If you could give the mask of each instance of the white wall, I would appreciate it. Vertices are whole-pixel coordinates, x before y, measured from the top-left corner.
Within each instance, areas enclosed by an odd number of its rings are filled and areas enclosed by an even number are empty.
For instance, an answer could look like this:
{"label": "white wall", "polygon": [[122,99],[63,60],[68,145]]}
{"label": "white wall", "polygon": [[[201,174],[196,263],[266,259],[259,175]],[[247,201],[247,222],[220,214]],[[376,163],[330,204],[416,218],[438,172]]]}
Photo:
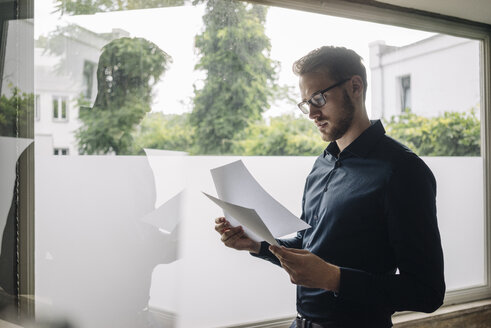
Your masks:
{"label": "white wall", "polygon": [[[47,156],[36,159],[36,294],[40,301],[38,315],[63,311],[85,328],[114,326],[114,315],[119,315],[118,327],[129,327],[140,318],[136,311],[149,299],[152,307],[178,314],[177,327],[217,327],[295,315],[295,289],[282,269],[267,262],[224,247],[214,229],[214,218],[222,215],[221,210],[202,195],[201,191],[215,193],[209,169],[234,161],[238,157],[150,157],[150,166],[145,157],[102,156],[56,157]],[[445,256],[445,271],[448,290],[484,284],[484,242],[482,158],[433,157],[424,159],[433,171],[438,181],[438,216]],[[244,163],[264,188],[296,215],[300,215],[303,184],[315,159],[311,157],[243,157]],[[174,245],[166,234],[159,234],[157,229],[143,225],[141,219],[185,187],[187,188],[180,213],[179,260],[173,261],[169,251]],[[153,269],[151,288],[149,276]]]}
{"label": "white wall", "polygon": [[480,64],[479,41],[472,40],[443,35],[437,35],[416,43],[399,48],[389,47],[389,51],[384,51],[385,44],[381,42],[370,43],[370,67],[372,74],[372,118],[378,118],[383,117],[388,119],[393,115],[399,115],[401,110],[399,84],[398,79],[406,74],[411,76],[411,96],[412,112],[420,115],[429,116],[439,115],[446,111],[467,111],[471,108],[479,106],[480,100]]}

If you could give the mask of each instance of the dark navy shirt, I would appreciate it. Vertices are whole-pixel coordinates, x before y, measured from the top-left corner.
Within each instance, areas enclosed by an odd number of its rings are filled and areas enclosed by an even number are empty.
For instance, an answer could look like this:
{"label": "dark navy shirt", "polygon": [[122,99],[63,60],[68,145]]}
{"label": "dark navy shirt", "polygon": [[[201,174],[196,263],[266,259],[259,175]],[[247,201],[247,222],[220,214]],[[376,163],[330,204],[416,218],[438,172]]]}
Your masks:
{"label": "dark navy shirt", "polygon": [[[332,322],[343,327],[391,327],[391,314],[396,311],[409,310],[427,312],[432,312],[442,304],[445,291],[443,271],[443,256],[436,215],[436,183],[433,174],[420,158],[403,145],[385,135],[385,131],[380,121],[374,121],[371,126],[340,153],[335,142],[330,143],[322,155],[318,157],[306,181],[303,199],[302,218],[312,227],[300,232],[294,238],[277,240],[286,247],[306,249],[328,262],[341,267],[340,286],[338,294],[325,290],[297,286],[297,311],[302,315],[317,322]],[[268,249],[268,244],[263,242],[258,256],[279,265],[279,261]]]}

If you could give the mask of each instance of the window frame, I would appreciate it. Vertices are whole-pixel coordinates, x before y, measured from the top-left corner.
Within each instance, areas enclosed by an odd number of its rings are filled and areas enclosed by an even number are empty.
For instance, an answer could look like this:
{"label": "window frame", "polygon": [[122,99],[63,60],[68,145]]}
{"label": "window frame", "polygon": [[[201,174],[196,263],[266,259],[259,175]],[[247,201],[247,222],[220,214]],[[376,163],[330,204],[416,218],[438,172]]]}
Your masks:
{"label": "window frame", "polygon": [[97,65],[96,63],[87,59],[86,58],[83,62],[83,70],[82,68],[83,76],[83,89],[84,87],[83,95],[84,99],[89,100],[91,100],[93,96],[93,90],[95,77],[96,73]]}
{"label": "window frame", "polygon": [[465,289],[450,291],[446,293],[444,305],[461,303],[491,298],[491,176],[491,160],[489,156],[491,150],[491,25],[424,11],[372,1],[368,3],[358,0],[323,0],[319,1],[285,0],[249,0],[248,2],[322,14],[400,27],[434,32],[481,41],[480,52],[480,81],[481,97],[480,106],[481,128],[481,154],[483,162],[483,198],[485,258],[484,266],[487,271],[485,275],[486,284],[482,286],[465,288]]}
{"label": "window frame", "polygon": [[[65,156],[69,155],[69,148],[63,147],[54,147],[53,150],[53,155],[56,156]],[[65,152],[65,154],[62,153]]]}
{"label": "window frame", "polygon": [[[310,12],[396,26],[437,32],[481,41],[480,55],[481,65],[480,75],[481,83],[481,145],[484,173],[483,195],[484,203],[484,226],[483,230],[486,250],[485,265],[487,270],[486,285],[472,288],[448,292],[445,301],[446,305],[482,299],[491,297],[491,172],[491,160],[488,156],[491,152],[491,26],[461,19],[371,1],[367,3],[360,0],[249,0],[249,2]],[[19,186],[19,256],[19,294],[34,296],[34,153],[32,146],[19,162],[19,175],[23,178]],[[33,0],[8,1],[9,5],[14,2],[19,4],[15,18],[33,17]],[[20,313],[27,313],[28,317],[34,315],[34,303],[26,298],[19,298],[19,307]],[[27,137],[34,138],[34,116],[28,123]],[[19,42],[27,42],[32,43],[32,36],[19,36]]]}
{"label": "window frame", "polygon": [[[397,77],[397,83],[399,87],[400,112],[401,113],[407,111],[405,110],[411,111],[411,75],[409,74],[405,74]],[[408,81],[409,83],[406,87],[405,85],[405,81]],[[408,96],[408,92],[409,90],[409,94]],[[408,105],[409,102],[409,107]]]}
{"label": "window frame", "polygon": [[[69,120],[69,97],[65,96],[57,95],[53,95],[52,98],[52,106],[56,100],[57,105],[56,110],[57,115],[55,118],[55,114],[54,107],[53,105],[52,112],[53,113],[52,118],[53,122],[68,122]],[[63,104],[65,104],[65,117],[63,117]]]}

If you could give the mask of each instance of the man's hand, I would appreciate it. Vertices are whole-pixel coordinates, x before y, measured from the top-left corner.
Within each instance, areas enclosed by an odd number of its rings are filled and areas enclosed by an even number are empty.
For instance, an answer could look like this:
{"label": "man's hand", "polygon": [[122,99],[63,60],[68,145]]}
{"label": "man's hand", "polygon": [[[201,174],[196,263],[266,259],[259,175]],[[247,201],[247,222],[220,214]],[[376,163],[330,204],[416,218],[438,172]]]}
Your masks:
{"label": "man's hand", "polygon": [[293,284],[300,285],[310,288],[318,288],[339,292],[340,271],[339,267],[326,262],[315,254],[303,249],[296,249],[274,246],[270,246],[269,249],[280,261],[282,266],[290,276],[290,279]]}
{"label": "man's hand", "polygon": [[253,253],[259,253],[261,244],[249,238],[245,233],[242,227],[243,226],[231,227],[229,222],[223,217],[215,218],[215,229],[221,236],[221,241],[228,247],[233,248],[237,250],[246,250]]}

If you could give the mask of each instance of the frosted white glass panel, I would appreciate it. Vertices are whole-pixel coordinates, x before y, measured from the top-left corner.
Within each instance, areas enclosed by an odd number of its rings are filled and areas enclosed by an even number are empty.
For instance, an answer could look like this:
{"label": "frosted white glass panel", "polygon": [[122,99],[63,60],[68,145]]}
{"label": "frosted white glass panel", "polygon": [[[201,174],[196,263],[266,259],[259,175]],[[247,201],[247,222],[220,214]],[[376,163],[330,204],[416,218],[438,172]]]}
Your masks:
{"label": "frosted white glass panel", "polygon": [[[185,222],[182,241],[182,267],[180,297],[180,327],[216,327],[289,316],[295,314],[295,291],[286,273],[270,263],[254,258],[244,252],[240,253],[224,247],[220,243],[218,234],[214,231],[212,218],[222,215],[220,209],[200,194],[200,190],[209,191],[215,189],[208,169],[234,161],[238,158],[210,157],[190,157],[186,167],[190,183],[188,196],[189,206],[185,206]],[[478,157],[423,157],[437,179],[437,212],[444,253],[447,290],[453,290],[477,286],[485,284],[484,249],[482,178],[482,159]],[[310,157],[244,157],[243,161],[257,180],[276,198],[295,214],[299,215],[304,181],[316,158]],[[218,306],[221,314],[215,314]]]}
{"label": "frosted white glass panel", "polygon": [[[79,327],[148,327],[152,321],[159,325],[166,323],[157,320],[148,310],[153,269],[160,265],[170,265],[177,260],[178,225],[175,215],[180,216],[180,200],[173,199],[171,210],[164,208],[165,203],[156,209],[156,194],[153,174],[146,157],[106,157],[92,156],[70,157],[38,156],[36,162],[36,295],[38,302],[37,313],[38,319],[64,317]],[[159,289],[160,309],[171,318],[175,317],[174,290],[169,287],[175,284],[173,271],[164,267],[158,270],[166,279]],[[156,210],[161,222],[172,221],[171,231],[161,231],[158,221],[144,220]],[[175,170],[176,165],[168,164],[166,169]],[[161,181],[166,184],[169,180],[161,174]],[[180,186],[174,178],[173,185]],[[169,212],[172,217],[166,217]]]}
{"label": "frosted white glass panel", "polygon": [[[38,159],[36,193],[39,204],[36,209],[36,230],[37,268],[36,293],[41,303],[40,310],[49,309],[48,313],[59,311],[90,327],[103,326],[117,314],[119,318],[138,320],[138,309],[143,309],[149,300],[152,308],[178,316],[178,327],[215,327],[287,316],[295,313],[295,290],[285,272],[269,263],[252,257],[246,252],[236,252],[223,246],[213,228],[213,218],[222,215],[220,210],[202,195],[201,191],[213,192],[215,188],[208,169],[234,161],[238,157],[209,157],[159,158],[154,162],[161,172],[155,189],[165,190],[166,183],[165,172],[176,172],[177,166],[187,173],[188,187],[184,199],[180,249],[181,259],[174,262],[170,249],[175,246],[175,240],[138,220],[154,209],[155,195],[152,173],[145,157],[74,157],[68,158],[42,157]],[[482,200],[482,163],[480,158],[426,157],[425,160],[435,174],[438,187],[438,218],[444,251],[446,279],[448,290],[484,285],[484,242]],[[244,162],[255,177],[271,194],[295,214],[299,215],[304,181],[315,158],[311,157],[243,157]],[[106,302],[113,302],[118,307],[107,309]],[[182,186],[182,180],[175,180],[173,184]],[[217,304],[221,313],[216,315]]]}
{"label": "frosted white glass panel", "polygon": [[437,180],[437,213],[444,254],[445,276],[448,291],[477,286],[486,285],[485,254],[485,240],[483,204],[483,162],[481,157],[424,157],[423,159],[432,170]]}

